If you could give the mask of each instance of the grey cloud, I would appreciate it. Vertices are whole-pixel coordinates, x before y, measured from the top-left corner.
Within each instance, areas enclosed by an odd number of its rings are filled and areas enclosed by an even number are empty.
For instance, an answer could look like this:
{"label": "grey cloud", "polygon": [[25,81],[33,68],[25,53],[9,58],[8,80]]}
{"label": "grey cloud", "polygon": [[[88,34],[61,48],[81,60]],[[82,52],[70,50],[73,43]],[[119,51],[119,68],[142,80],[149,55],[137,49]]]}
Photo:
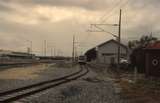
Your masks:
{"label": "grey cloud", "polygon": [[[121,2],[122,4],[126,1],[124,0],[113,0],[115,1],[109,0],[1,0],[0,2],[7,3],[17,3],[23,5],[28,5],[32,6],[39,5],[45,6],[43,5],[49,6],[53,6],[70,7],[77,7],[86,9],[91,10],[105,10],[109,8],[114,6],[117,7],[115,6],[120,6]],[[152,7],[155,8],[159,8],[160,6],[160,0],[128,0],[129,4],[128,5],[132,8],[136,9],[136,10],[144,8]]]}
{"label": "grey cloud", "polygon": [[107,9],[114,6],[119,6],[127,1],[130,2],[129,5],[134,8],[135,6],[137,9],[144,8],[147,6],[150,7],[148,6],[155,7],[159,7],[160,5],[160,0],[18,0],[16,1],[21,1],[21,4],[23,1],[23,3],[44,5],[57,6],[70,6],[79,7],[91,10],[102,10]]}
{"label": "grey cloud", "polygon": [[[160,38],[160,35],[157,35],[157,33],[158,33],[160,29],[158,30],[155,28],[159,27],[160,23],[160,22],[155,23],[157,24],[150,25],[153,23],[149,22],[147,22],[143,24],[141,22],[141,24],[139,23],[131,24],[136,26],[131,27],[130,28],[126,27],[124,28],[123,26],[122,35],[122,39],[123,37],[125,41],[134,40],[139,39],[141,36],[146,35],[150,35],[152,32],[152,35],[158,38]],[[147,21],[146,19],[145,21]]]}
{"label": "grey cloud", "polygon": [[[17,3],[25,5],[43,5],[52,6],[56,6],[71,7],[76,7],[92,10],[96,10],[101,9],[101,10],[109,7],[113,4],[110,3],[112,3],[111,1],[101,0],[2,0],[2,2],[11,3]],[[115,0],[118,1],[120,0]]]}
{"label": "grey cloud", "polygon": [[12,11],[12,7],[11,9],[10,7],[5,5],[1,3],[0,4],[0,11],[3,12],[1,11],[5,12]]}
{"label": "grey cloud", "polygon": [[[19,43],[24,41],[22,40],[29,39],[33,40],[38,43],[37,44],[34,48],[40,49],[43,41],[43,39],[50,39],[51,41],[55,41],[57,44],[58,48],[63,48],[67,55],[71,53],[71,47],[72,35],[76,33],[79,33],[81,27],[82,29],[82,25],[77,25],[75,22],[73,23],[74,20],[67,19],[66,21],[62,21],[55,23],[49,23],[49,22],[48,18],[44,17],[40,17],[36,19],[38,19],[43,22],[38,25],[28,25],[20,24],[2,19],[0,21],[0,33],[1,37],[5,36],[0,41],[2,45],[0,45],[1,47],[8,44],[6,41],[11,39],[10,44],[15,43],[16,46],[21,46],[24,44],[19,45],[21,44]],[[149,35],[151,31],[160,31],[160,24],[159,20],[160,16],[159,10],[160,8],[160,0],[133,0],[127,5],[131,8],[127,9],[129,13],[135,12],[135,14],[128,18],[128,26],[124,23],[126,18],[124,15],[127,15],[124,9],[123,12],[123,20],[122,26],[123,30],[122,37],[126,39],[130,40],[136,36],[135,40],[136,39],[142,35]],[[5,11],[9,11],[10,7],[5,5],[1,5],[1,2],[6,3],[15,3],[20,4],[25,7],[28,7],[36,5],[49,6],[55,6],[72,7],[76,7],[83,8],[89,10],[99,10],[99,11],[110,8],[110,6],[114,6],[111,4],[111,0],[59,0],[1,0],[0,3],[0,10]],[[93,41],[86,40],[89,42],[96,43],[100,43],[100,39],[95,38],[97,37],[93,35],[91,36],[95,37]],[[88,21],[83,25],[89,25]],[[98,38],[103,38],[104,41],[104,35],[103,35]],[[85,35],[87,35],[82,33],[77,36]],[[80,39],[85,37],[86,36],[81,36]],[[4,15],[0,14],[1,18]],[[117,3],[120,0],[116,0]],[[13,42],[16,40],[18,42]],[[72,26],[70,25],[75,24]],[[16,11],[15,14],[17,13]],[[9,39],[6,38],[11,38]]]}
{"label": "grey cloud", "polygon": [[[75,25],[70,24],[72,20],[68,20],[59,22],[57,23],[53,23],[43,22],[42,24],[38,25],[29,25],[21,24],[9,21],[1,20],[0,21],[0,36],[2,37],[0,40],[0,48],[6,48],[4,47],[8,48],[6,49],[15,48],[16,51],[17,49],[23,47],[25,51],[26,50],[26,46],[28,46],[26,40],[32,40],[33,42],[33,47],[35,51],[41,51],[43,41],[46,40],[48,40],[48,42],[53,42],[51,41],[55,42],[53,43],[56,47],[58,49],[62,48],[63,51],[65,51],[65,55],[70,55],[72,42],[71,43],[73,33],[73,29],[72,28],[76,29],[80,28],[80,26],[75,24]],[[48,44],[51,45],[51,43]],[[77,29],[76,31],[78,31]],[[71,26],[68,26],[69,25]]]}
{"label": "grey cloud", "polygon": [[147,9],[145,10],[150,9],[160,9],[160,0],[132,0],[129,2],[129,6],[134,9],[136,10]]}

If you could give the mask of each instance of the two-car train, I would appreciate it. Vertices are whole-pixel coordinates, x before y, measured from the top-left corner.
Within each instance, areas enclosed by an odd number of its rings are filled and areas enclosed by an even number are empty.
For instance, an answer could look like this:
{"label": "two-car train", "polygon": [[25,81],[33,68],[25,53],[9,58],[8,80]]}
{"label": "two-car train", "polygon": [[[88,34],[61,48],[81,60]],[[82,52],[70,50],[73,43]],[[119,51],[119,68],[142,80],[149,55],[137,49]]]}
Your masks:
{"label": "two-car train", "polygon": [[28,64],[32,63],[37,62],[37,59],[35,55],[33,54],[26,53],[20,52],[8,51],[0,50],[0,65],[7,65],[22,64]]}
{"label": "two-car train", "polygon": [[85,65],[86,63],[86,56],[79,56],[78,59],[78,63],[81,65]]}

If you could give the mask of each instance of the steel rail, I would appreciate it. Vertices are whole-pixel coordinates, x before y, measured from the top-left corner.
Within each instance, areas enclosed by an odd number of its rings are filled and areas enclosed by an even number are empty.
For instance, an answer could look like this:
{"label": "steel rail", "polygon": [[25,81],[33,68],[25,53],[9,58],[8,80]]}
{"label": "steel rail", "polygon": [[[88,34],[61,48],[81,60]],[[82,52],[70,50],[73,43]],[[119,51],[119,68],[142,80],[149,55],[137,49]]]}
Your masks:
{"label": "steel rail", "polygon": [[[14,95],[11,97],[10,97],[0,100],[0,103],[9,103],[15,101],[19,99],[21,99],[28,96],[33,95],[42,91],[58,86],[62,84],[64,84],[77,79],[87,74],[89,71],[88,67],[80,66],[81,68],[79,71],[63,77],[52,80],[39,83],[27,86],[20,88],[19,88],[12,90],[1,93],[1,96],[0,97],[4,97],[9,95],[20,93],[19,94],[15,96]],[[31,91],[29,91],[27,90],[33,89],[35,88],[39,88]],[[86,70],[83,74],[82,72],[86,69]],[[49,84],[46,86],[44,85]],[[23,92],[21,93],[18,92]]]}
{"label": "steel rail", "polygon": [[42,85],[49,83],[58,81],[69,77],[77,74],[81,72],[82,70],[82,68],[76,72],[62,77],[50,80],[41,82],[34,84],[29,85],[22,87],[16,89],[10,90],[3,92],[0,93],[0,98],[2,96],[11,94],[17,92],[28,89]]}

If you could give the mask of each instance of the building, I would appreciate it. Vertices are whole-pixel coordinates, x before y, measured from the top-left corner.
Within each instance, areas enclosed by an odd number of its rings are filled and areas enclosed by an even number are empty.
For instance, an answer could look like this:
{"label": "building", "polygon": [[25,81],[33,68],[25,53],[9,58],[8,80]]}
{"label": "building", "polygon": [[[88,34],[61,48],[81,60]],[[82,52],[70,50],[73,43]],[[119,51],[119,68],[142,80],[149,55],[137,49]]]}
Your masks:
{"label": "building", "polygon": [[146,76],[151,76],[160,77],[160,41],[157,41],[157,42],[149,44],[144,50],[145,60],[145,65],[144,63],[145,67],[145,72]]}
{"label": "building", "polygon": [[120,44],[120,57],[123,58],[127,59],[128,57],[128,50],[127,46],[124,45],[119,43],[115,40],[112,39],[99,45],[94,48],[89,50],[89,51],[86,52],[87,60],[90,54],[91,55],[89,52],[93,53],[92,56],[93,54],[95,58],[95,49],[96,51],[96,58],[93,60],[96,61],[98,63],[113,64],[117,64],[118,58],[118,47]]}
{"label": "building", "polygon": [[160,41],[158,41],[154,43],[150,43],[149,45],[147,45],[146,49],[160,49]]}

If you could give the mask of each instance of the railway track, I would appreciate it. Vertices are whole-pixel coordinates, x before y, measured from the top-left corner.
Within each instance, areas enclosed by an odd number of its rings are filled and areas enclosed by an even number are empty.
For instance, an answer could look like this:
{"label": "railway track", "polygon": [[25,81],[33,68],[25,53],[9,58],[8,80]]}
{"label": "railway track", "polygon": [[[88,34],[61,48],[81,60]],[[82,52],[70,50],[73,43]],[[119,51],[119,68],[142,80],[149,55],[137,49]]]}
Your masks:
{"label": "railway track", "polygon": [[70,82],[79,78],[85,75],[89,72],[89,70],[87,66],[80,66],[80,70],[76,72],[62,77],[55,79],[41,82],[34,84],[19,88],[7,91],[0,93],[0,103],[10,103],[26,97],[33,95],[46,90],[52,88],[53,88],[60,85]]}

